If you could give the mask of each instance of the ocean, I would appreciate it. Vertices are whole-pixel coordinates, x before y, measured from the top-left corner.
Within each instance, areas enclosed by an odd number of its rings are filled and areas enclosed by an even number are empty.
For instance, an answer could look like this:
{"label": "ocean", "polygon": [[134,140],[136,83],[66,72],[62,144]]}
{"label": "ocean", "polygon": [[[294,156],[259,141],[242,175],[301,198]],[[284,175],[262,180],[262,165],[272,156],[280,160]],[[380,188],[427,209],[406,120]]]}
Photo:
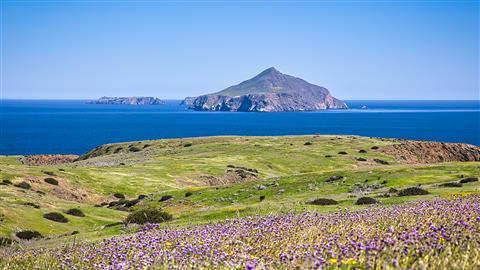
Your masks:
{"label": "ocean", "polygon": [[[314,112],[246,113],[232,112],[199,112],[188,110],[180,104],[180,100],[168,100],[166,105],[154,106],[100,105],[85,104],[86,100],[0,100],[0,155],[56,154],[81,154],[101,144],[118,142],[153,139],[225,135],[259,135],[341,134],[452,142],[460,142],[480,145],[480,101],[346,101],[351,110],[333,110]],[[360,109],[365,105],[369,109]]]}

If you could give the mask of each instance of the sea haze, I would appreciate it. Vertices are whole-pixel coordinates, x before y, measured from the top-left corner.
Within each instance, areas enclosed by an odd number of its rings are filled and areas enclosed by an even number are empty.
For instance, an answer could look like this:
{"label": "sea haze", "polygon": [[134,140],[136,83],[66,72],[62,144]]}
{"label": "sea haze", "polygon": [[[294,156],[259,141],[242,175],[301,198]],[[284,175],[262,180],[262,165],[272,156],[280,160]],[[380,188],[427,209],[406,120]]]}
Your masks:
{"label": "sea haze", "polygon": [[[313,134],[343,134],[452,142],[460,142],[480,145],[480,101],[346,101],[351,109],[310,112],[249,113],[231,112],[201,112],[191,111],[180,105],[180,100],[169,100],[165,105],[149,106],[103,105],[85,104],[86,100],[2,100],[0,108],[0,155],[19,155],[64,153],[81,154],[101,144],[117,142],[152,139],[225,135],[290,135]],[[366,110],[360,108],[365,105]]]}

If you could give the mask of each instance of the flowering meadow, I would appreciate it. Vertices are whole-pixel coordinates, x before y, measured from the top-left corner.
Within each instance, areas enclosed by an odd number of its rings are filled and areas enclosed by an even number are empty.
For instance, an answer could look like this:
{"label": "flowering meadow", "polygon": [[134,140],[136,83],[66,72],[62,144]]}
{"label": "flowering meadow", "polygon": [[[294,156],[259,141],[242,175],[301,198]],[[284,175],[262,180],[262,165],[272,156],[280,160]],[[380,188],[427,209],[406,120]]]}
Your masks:
{"label": "flowering meadow", "polygon": [[32,268],[71,269],[296,269],[338,268],[352,269],[480,269],[480,195],[471,195],[454,198],[412,202],[394,206],[376,206],[354,211],[345,211],[326,214],[311,213],[262,216],[233,219],[214,224],[177,227],[150,225],[142,227],[140,231],[128,236],[110,238],[99,242],[78,244],[55,249],[28,251],[19,251],[0,262],[0,266],[10,269]]}

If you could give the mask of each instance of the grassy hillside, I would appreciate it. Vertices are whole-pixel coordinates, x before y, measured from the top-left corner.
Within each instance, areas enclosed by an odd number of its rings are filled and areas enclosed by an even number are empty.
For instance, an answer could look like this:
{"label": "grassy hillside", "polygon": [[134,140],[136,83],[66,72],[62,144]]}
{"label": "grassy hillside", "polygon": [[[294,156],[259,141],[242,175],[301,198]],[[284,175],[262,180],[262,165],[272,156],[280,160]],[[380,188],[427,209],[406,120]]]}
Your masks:
{"label": "grassy hillside", "polygon": [[[191,139],[178,139],[134,142],[106,145],[96,148],[85,155],[77,162],[53,166],[26,166],[18,161],[19,157],[9,156],[0,157],[0,182],[4,180],[4,185],[0,186],[0,235],[10,237],[19,230],[35,230],[55,241],[60,240],[75,231],[79,231],[78,237],[91,239],[124,232],[126,229],[116,223],[123,220],[130,211],[148,206],[159,206],[175,217],[169,224],[203,223],[230,217],[309,210],[321,211],[336,211],[346,208],[363,208],[354,204],[358,198],[364,196],[373,197],[383,204],[392,204],[422,198],[447,197],[453,194],[478,193],[480,186],[478,182],[464,184],[460,187],[442,187],[438,184],[480,175],[480,164],[476,162],[454,162],[425,165],[419,164],[406,164],[374,148],[398,143],[399,141],[349,136],[294,136],[290,137],[215,137]],[[130,201],[141,195],[148,195],[132,207],[108,207],[104,204],[119,201],[114,193],[121,193]],[[390,189],[400,189],[419,185],[428,192],[427,196],[399,196]],[[43,215],[50,212],[59,212],[69,219],[66,224],[45,219]],[[331,206],[314,205],[306,203],[315,198],[328,198],[336,200],[339,204]],[[85,217],[77,217],[63,213],[72,208],[79,208],[85,213]],[[46,177],[58,180],[58,186],[45,182]],[[32,188],[26,189],[15,186],[22,182],[28,183]],[[341,176],[341,179],[329,181],[331,176]],[[160,201],[163,196],[172,196],[171,199]]]}

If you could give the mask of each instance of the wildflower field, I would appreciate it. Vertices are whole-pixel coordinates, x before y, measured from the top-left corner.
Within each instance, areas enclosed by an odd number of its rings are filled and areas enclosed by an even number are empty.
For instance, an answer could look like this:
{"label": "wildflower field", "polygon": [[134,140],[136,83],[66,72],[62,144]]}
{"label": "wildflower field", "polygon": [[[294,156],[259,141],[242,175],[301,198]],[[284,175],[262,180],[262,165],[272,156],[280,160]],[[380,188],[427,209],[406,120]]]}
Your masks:
{"label": "wildflower field", "polygon": [[182,227],[159,227],[155,225],[145,225],[137,233],[124,237],[115,237],[92,243],[69,244],[60,248],[29,251],[18,251],[0,264],[6,269],[38,268],[63,269],[248,269],[315,269],[320,268],[369,269],[480,269],[480,195],[470,195],[446,199],[411,202],[393,206],[374,206],[360,210],[321,214],[315,212],[239,218],[211,224]]}

